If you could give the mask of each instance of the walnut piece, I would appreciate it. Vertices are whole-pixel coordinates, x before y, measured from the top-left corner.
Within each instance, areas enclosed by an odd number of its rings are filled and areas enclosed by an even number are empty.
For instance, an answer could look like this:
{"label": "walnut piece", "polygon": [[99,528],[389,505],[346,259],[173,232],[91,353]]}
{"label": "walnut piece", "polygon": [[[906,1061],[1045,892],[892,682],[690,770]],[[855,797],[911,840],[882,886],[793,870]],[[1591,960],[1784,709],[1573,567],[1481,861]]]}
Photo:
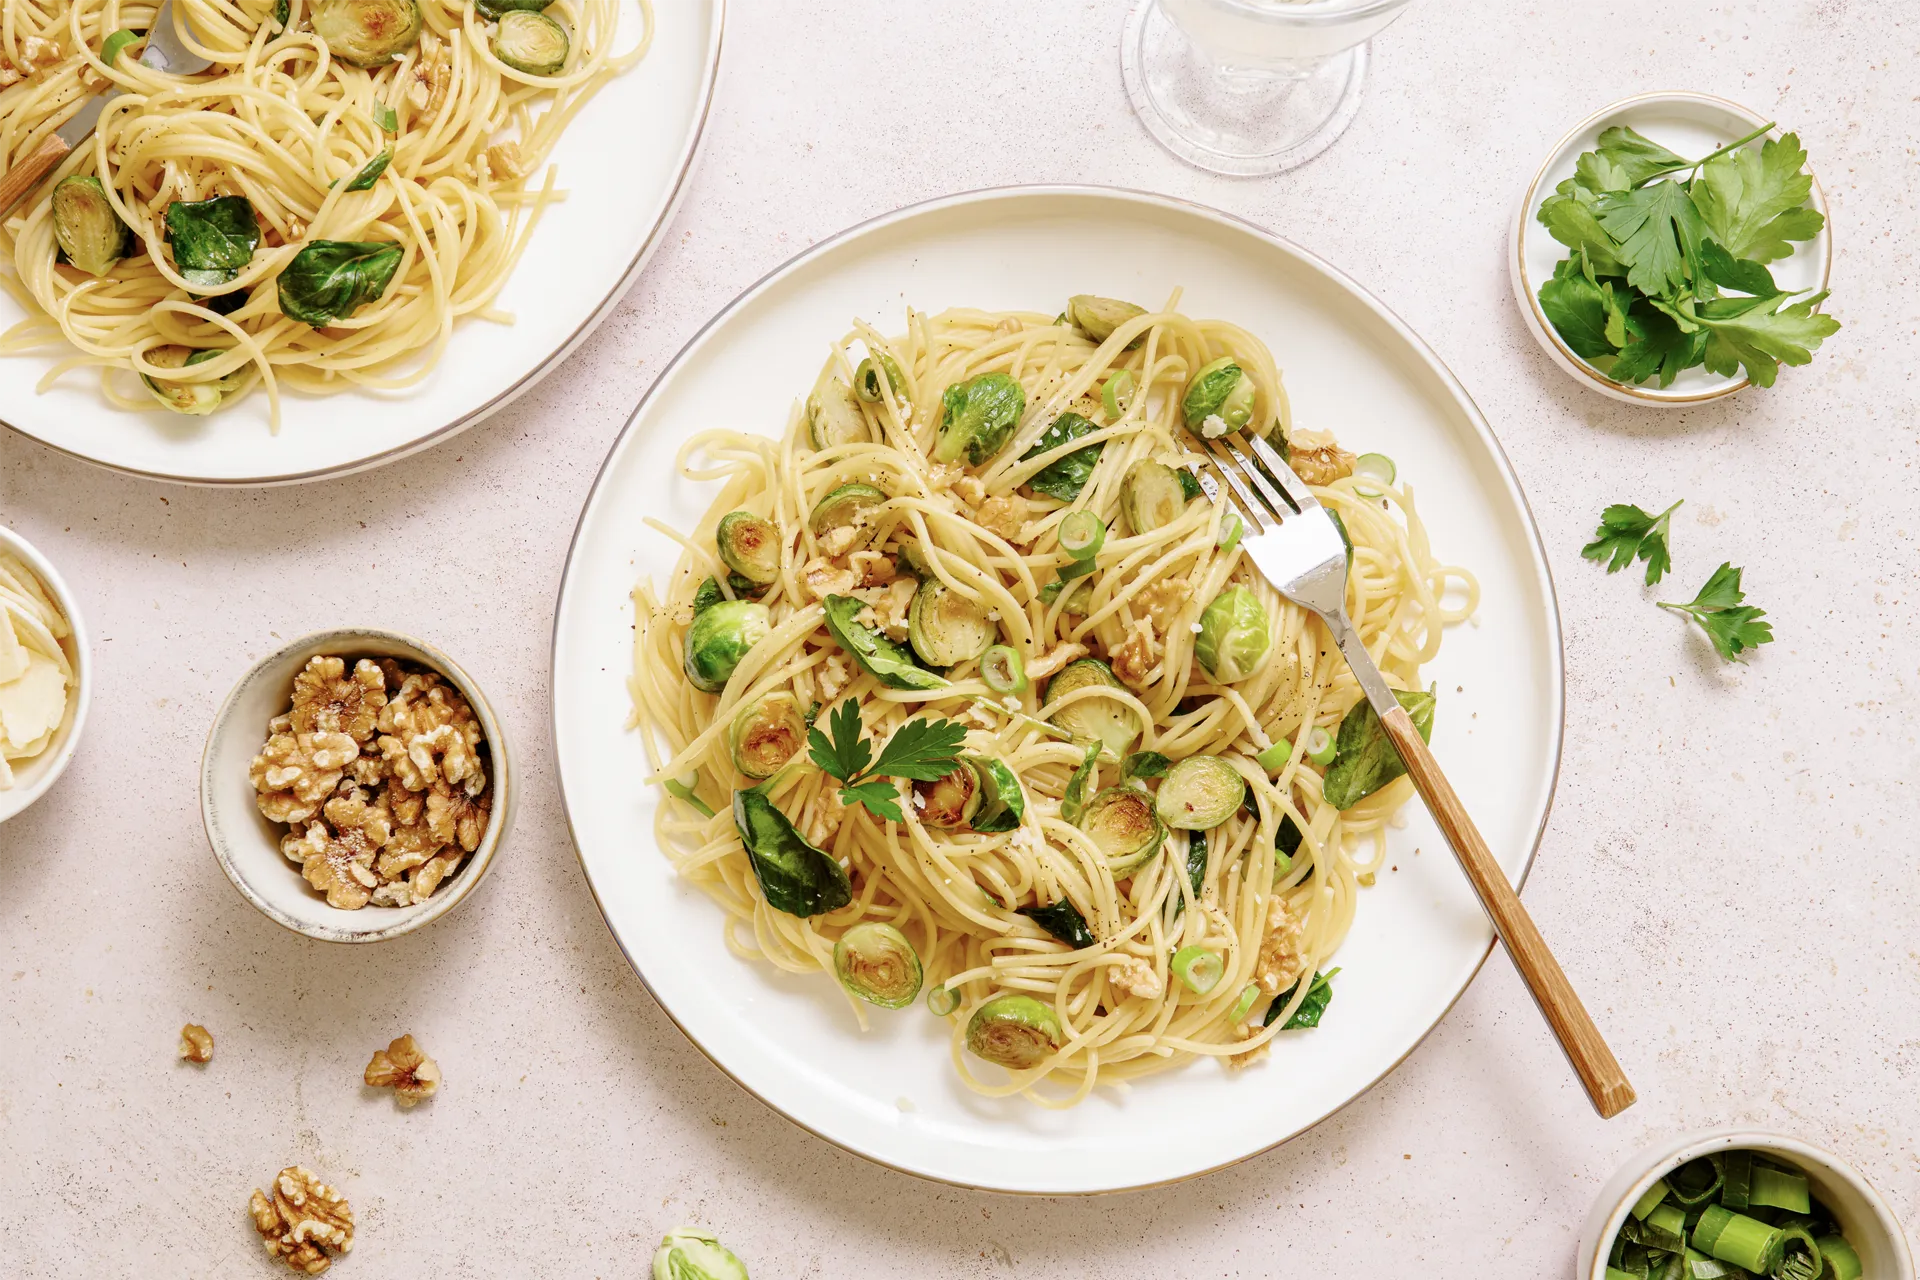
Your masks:
{"label": "walnut piece", "polygon": [[896,642],[906,640],[909,635],[909,610],[918,588],[917,580],[903,577],[882,588],[856,590],[856,596],[869,602],[856,616],[856,621],[879,630]]}
{"label": "walnut piece", "polygon": [[1304,971],[1304,959],[1300,954],[1303,932],[1301,924],[1291,911],[1285,899],[1276,893],[1270,900],[1268,916],[1268,932],[1261,946],[1254,973],[1255,980],[1265,993],[1274,995],[1293,986]]}
{"label": "walnut piece", "polygon": [[804,564],[799,573],[801,583],[816,600],[823,600],[830,595],[847,595],[856,587],[857,575],[853,570],[836,564],[825,556],[815,556]]}
{"label": "walnut piece", "polygon": [[214,1045],[213,1037],[204,1026],[188,1023],[181,1028],[179,1055],[184,1060],[199,1064],[209,1063],[213,1055]]}
{"label": "walnut piece", "polygon": [[437,1064],[425,1054],[410,1033],[392,1040],[387,1048],[375,1051],[362,1077],[368,1086],[393,1089],[398,1103],[404,1108],[410,1108],[431,1097],[437,1089],[442,1077]]}
{"label": "walnut piece", "polygon": [[351,1251],[354,1219],[348,1202],[336,1190],[320,1182],[316,1173],[302,1165],[284,1168],[273,1182],[273,1195],[255,1189],[249,1203],[249,1211],[270,1257],[283,1261],[293,1270],[314,1276],[328,1270],[333,1256]]}
{"label": "walnut piece", "polygon": [[249,766],[249,776],[258,793],[258,805],[263,815],[273,822],[296,823],[309,819],[339,784],[345,767],[359,756],[359,744],[346,733],[325,731],[301,733],[275,732]]}
{"label": "walnut piece", "polygon": [[340,657],[315,655],[295,678],[290,724],[295,732],[316,732],[345,733],[357,743],[365,743],[377,726],[380,713],[388,701],[383,672],[369,659],[358,660],[350,677]]}
{"label": "walnut piece", "polygon": [[985,499],[978,507],[974,516],[975,523],[1011,543],[1025,543],[1026,504],[1024,500],[1012,495]]}
{"label": "walnut piece", "polygon": [[1145,686],[1160,660],[1163,645],[1155,634],[1149,618],[1139,618],[1134,621],[1126,639],[1110,652],[1111,666],[1115,675],[1125,684],[1134,688],[1141,688]]}
{"label": "walnut piece", "polygon": [[1326,443],[1317,445],[1297,443],[1289,450],[1288,463],[1304,482],[1310,485],[1326,485],[1352,474],[1355,455],[1341,448],[1329,438]]}
{"label": "walnut piece", "polygon": [[406,81],[405,92],[408,101],[418,113],[417,123],[425,124],[434,118],[444,101],[452,75],[451,54],[446,43],[431,32],[425,32],[420,37],[417,56]]}
{"label": "walnut piece", "polygon": [[1144,959],[1128,956],[1109,968],[1106,975],[1110,986],[1121,996],[1136,996],[1150,999],[1158,997],[1164,990],[1164,984],[1152,965]]}
{"label": "walnut piece", "polygon": [[1047,679],[1062,669],[1069,663],[1085,656],[1089,651],[1085,645],[1075,642],[1065,642],[1058,645],[1034,662],[1027,665],[1026,672],[1030,679]]}

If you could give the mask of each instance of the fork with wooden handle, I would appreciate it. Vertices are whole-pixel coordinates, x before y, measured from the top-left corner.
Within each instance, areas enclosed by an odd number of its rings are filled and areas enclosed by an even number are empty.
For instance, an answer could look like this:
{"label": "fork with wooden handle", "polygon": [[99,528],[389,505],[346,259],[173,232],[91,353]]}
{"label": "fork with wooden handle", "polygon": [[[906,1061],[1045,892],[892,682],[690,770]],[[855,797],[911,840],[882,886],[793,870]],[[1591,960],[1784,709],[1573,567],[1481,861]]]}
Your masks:
{"label": "fork with wooden handle", "polygon": [[[121,92],[117,87],[109,87],[82,102],[78,110],[28,154],[14,163],[0,179],[0,214],[6,213],[91,135],[106,105]],[[172,0],[163,0],[148,34],[147,46],[138,61],[155,70],[182,76],[203,72],[212,62],[181,44],[172,19]]]}
{"label": "fork with wooden handle", "polygon": [[1240,543],[1254,564],[1285,597],[1318,616],[1345,657],[1416,788],[1465,871],[1514,962],[1600,1115],[1611,1118],[1635,1102],[1634,1090],[1407,712],[1386,682],[1346,613],[1347,552],[1343,537],[1312,492],[1270,445],[1255,436],[1244,446],[1232,437],[1201,441],[1235,498],[1249,530]]}

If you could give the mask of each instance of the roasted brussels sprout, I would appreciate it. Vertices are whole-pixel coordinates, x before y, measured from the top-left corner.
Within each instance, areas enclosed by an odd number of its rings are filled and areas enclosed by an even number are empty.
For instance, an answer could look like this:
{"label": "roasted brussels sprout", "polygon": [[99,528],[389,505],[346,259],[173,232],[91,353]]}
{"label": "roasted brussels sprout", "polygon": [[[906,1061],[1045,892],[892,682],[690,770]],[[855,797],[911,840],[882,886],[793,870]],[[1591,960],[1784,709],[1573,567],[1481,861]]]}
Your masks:
{"label": "roasted brussels sprout", "polygon": [[[1085,336],[1095,343],[1104,343],[1121,324],[1146,313],[1144,308],[1124,301],[1091,295],[1075,295],[1070,299],[1066,315]],[[1145,338],[1144,332],[1129,343],[1127,349],[1137,347]]]}
{"label": "roasted brussels sprout", "polygon": [[1019,780],[1010,767],[997,758],[970,755],[963,757],[964,762],[971,765],[981,784],[981,803],[970,824],[975,831],[986,833],[1009,831],[1021,825],[1025,810],[1025,796]]}
{"label": "roasted brussels sprout", "polygon": [[983,787],[980,776],[970,764],[963,760],[948,774],[932,782],[918,781],[913,782],[914,807],[924,825],[940,829],[949,829],[968,826],[981,808]]}
{"label": "roasted brussels sprout", "polygon": [[808,728],[797,700],[789,693],[773,692],[749,702],[736,712],[729,734],[730,751],[736,768],[749,777],[760,780],[770,777],[802,750],[806,743]]}
{"label": "roasted brussels sprout", "polygon": [[867,921],[853,925],[835,944],[833,954],[835,973],[844,988],[857,997],[884,1008],[899,1009],[914,1002],[923,983],[922,964],[914,948],[900,930],[891,924]]}
{"label": "roasted brussels sprout", "polygon": [[782,541],[778,528],[771,522],[746,511],[732,511],[721,517],[716,530],[716,541],[720,556],[732,571],[756,586],[770,585],[779,578]]}
{"label": "roasted brussels sprout", "polygon": [[1202,367],[1189,383],[1183,402],[1183,411],[1188,428],[1207,438],[1216,438],[1244,428],[1251,418],[1256,392],[1254,381],[1231,357],[1222,357]]}
{"label": "roasted brussels sprout", "polygon": [[511,68],[535,76],[554,76],[562,72],[568,59],[570,44],[566,30],[556,21],[542,12],[511,10],[501,16],[490,46],[495,57]]}
{"label": "roasted brussels sprout", "polygon": [[1129,876],[1152,858],[1164,844],[1166,831],[1155,811],[1154,798],[1145,791],[1133,786],[1114,786],[1101,791],[1088,805],[1078,824],[1100,850],[1111,874],[1118,880]]}
{"label": "roasted brussels sprout", "polygon": [[970,1018],[966,1032],[966,1044],[969,1051],[982,1059],[1013,1070],[1027,1069],[1042,1063],[1064,1040],[1062,1026],[1053,1010],[1032,996],[1017,994],[1002,994],[981,1005]]}
{"label": "roasted brussels sprout", "polygon": [[[220,406],[225,394],[238,388],[242,377],[236,372],[220,379],[203,382],[179,382],[142,375],[142,379],[156,399],[167,408],[177,413],[198,416],[210,415]],[[170,345],[148,349],[144,354],[147,362],[158,367],[179,369],[213,360],[224,354],[225,350],[195,350],[184,346]]]}
{"label": "roasted brussels sprout", "polygon": [[[1124,758],[1140,736],[1141,726],[1134,709],[1115,699],[1102,697],[1080,700],[1047,715],[1048,719],[1078,738],[1100,741],[1117,758]],[[1048,705],[1077,690],[1093,684],[1120,690],[1125,688],[1106,663],[1098,659],[1084,658],[1071,663],[1052,678],[1047,689]]]}
{"label": "roasted brussels sprout", "polygon": [[998,452],[1010,438],[1026,405],[1022,385],[1004,373],[988,373],[948,387],[942,397],[942,412],[932,452],[933,461],[951,464],[964,455],[969,465],[978,466]]}
{"label": "roasted brussels sprout", "polygon": [[815,450],[823,450],[850,443],[865,443],[873,440],[870,427],[850,387],[836,379],[826,377],[808,398],[806,408],[810,443]]}
{"label": "roasted brussels sprout", "polygon": [[723,689],[736,668],[752,647],[767,636],[771,628],[770,612],[765,605],[746,601],[723,601],[696,614],[686,636],[684,668],[689,680],[696,688],[706,692],[717,692]]}
{"label": "roasted brussels sprout", "polygon": [[816,538],[823,538],[834,529],[849,528],[855,530],[855,538],[836,554],[859,547],[871,540],[876,531],[870,524],[870,513],[888,501],[886,492],[871,484],[853,482],[838,486],[820,499],[809,516],[809,526]]}
{"label": "roasted brussels sprout", "polygon": [[1166,825],[1177,830],[1206,831],[1220,825],[1240,809],[1246,793],[1246,784],[1240,774],[1224,760],[1214,756],[1195,756],[1180,761],[1172,766],[1160,786],[1156,800],[1156,813]]}
{"label": "roasted brussels sprout", "polygon": [[1136,536],[1150,533],[1174,522],[1185,509],[1187,499],[1179,478],[1184,473],[1151,459],[1139,459],[1131,465],[1122,480],[1121,509],[1130,529]]}
{"label": "roasted brussels sprout", "polygon": [[880,403],[883,398],[881,371],[885,374],[886,392],[898,400],[907,397],[907,383],[898,364],[891,355],[882,352],[879,357],[880,370],[876,370],[873,358],[864,358],[856,368],[854,390],[859,399],[871,403]]}
{"label": "roasted brussels sprout", "polygon": [[1267,612],[1256,595],[1246,586],[1234,586],[1218,595],[1202,613],[1199,620],[1200,630],[1194,641],[1196,658],[1215,680],[1224,684],[1236,683],[1256,673],[1266,657],[1271,643],[1270,628]]}
{"label": "roasted brussels sprout", "polygon": [[312,26],[335,57],[366,70],[387,65],[417,42],[424,21],[418,0],[320,0],[310,12]]}
{"label": "roasted brussels sprout", "polygon": [[665,1234],[654,1256],[651,1273],[654,1280],[749,1280],[748,1271],[738,1258],[718,1242],[713,1234],[688,1227],[679,1227]]}
{"label": "roasted brussels sprout", "polygon": [[68,176],[55,186],[51,199],[56,244],[73,267],[95,277],[105,276],[126,253],[130,233],[113,208],[98,177],[77,175]]}
{"label": "roasted brussels sprout", "polygon": [[961,595],[937,578],[929,578],[920,585],[909,608],[909,637],[913,648],[920,658],[932,666],[946,667],[981,656],[997,637],[998,629],[982,605]]}

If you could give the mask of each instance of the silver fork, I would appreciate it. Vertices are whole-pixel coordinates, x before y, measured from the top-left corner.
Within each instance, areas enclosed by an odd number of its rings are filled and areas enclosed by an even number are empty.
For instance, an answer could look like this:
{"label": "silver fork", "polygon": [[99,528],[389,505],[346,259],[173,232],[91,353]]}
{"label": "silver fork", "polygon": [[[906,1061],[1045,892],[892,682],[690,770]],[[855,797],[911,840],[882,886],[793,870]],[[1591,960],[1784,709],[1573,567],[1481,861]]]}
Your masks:
{"label": "silver fork", "polygon": [[1250,436],[1251,457],[1231,438],[1199,441],[1231,490],[1247,528],[1241,544],[1254,564],[1285,597],[1316,615],[1338,645],[1422,798],[1462,866],[1514,962],[1600,1115],[1610,1118],[1634,1103],[1635,1091],[1413,723],[1356,632],[1345,608],[1346,545],[1330,514],[1269,443]]}

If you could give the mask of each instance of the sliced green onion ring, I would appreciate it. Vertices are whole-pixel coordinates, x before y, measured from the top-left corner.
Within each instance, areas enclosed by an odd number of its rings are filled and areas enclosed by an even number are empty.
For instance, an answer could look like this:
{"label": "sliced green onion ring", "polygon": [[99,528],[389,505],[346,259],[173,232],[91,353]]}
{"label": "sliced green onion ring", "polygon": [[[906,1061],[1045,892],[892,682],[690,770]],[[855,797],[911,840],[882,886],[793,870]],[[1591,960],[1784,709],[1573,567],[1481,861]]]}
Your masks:
{"label": "sliced green onion ring", "polygon": [[1324,727],[1315,725],[1307,733],[1305,756],[1314,763],[1323,767],[1332,764],[1336,754],[1336,744],[1333,735]]}
{"label": "sliced green onion ring", "polygon": [[1239,543],[1244,533],[1244,522],[1237,511],[1228,511],[1222,520],[1216,543],[1223,555],[1230,555]]}
{"label": "sliced green onion ring", "polygon": [[1104,542],[1106,531],[1105,525],[1095,513],[1084,509],[1070,513],[1062,521],[1057,532],[1060,547],[1077,560],[1086,561],[1097,555]]}
{"label": "sliced green onion ring", "polygon": [[691,781],[684,781],[676,779],[666,779],[663,784],[664,788],[668,793],[692,806],[704,817],[711,818],[715,816],[714,811],[698,797],[693,788],[698,782],[698,775],[689,775]]}
{"label": "sliced green onion ring", "polygon": [[998,694],[1017,695],[1025,692],[1029,684],[1020,654],[1011,647],[1001,643],[989,647],[981,657],[979,669],[985,684]]}
{"label": "sliced green onion ring", "polygon": [[1275,773],[1286,764],[1291,755],[1292,745],[1290,740],[1281,739],[1255,755],[1255,762],[1268,773]]}
{"label": "sliced green onion ring", "polygon": [[1257,983],[1250,983],[1243,989],[1228,1013],[1227,1019],[1230,1024],[1237,1023],[1245,1019],[1260,994],[1260,989]]}
{"label": "sliced green onion ring", "polygon": [[930,988],[926,999],[929,1010],[936,1016],[947,1017],[958,1010],[962,1002],[960,994],[941,984],[935,984]]}
{"label": "sliced green onion ring", "polygon": [[1111,375],[1104,384],[1101,395],[1103,407],[1110,422],[1120,419],[1130,405],[1135,389],[1135,378],[1131,370],[1123,369]]}
{"label": "sliced green onion ring", "polygon": [[[1382,486],[1393,485],[1397,475],[1396,465],[1389,456],[1378,453],[1365,453],[1356,458],[1353,467],[1353,474],[1357,479],[1371,481]],[[1377,490],[1356,488],[1356,491],[1370,497],[1380,496]]]}
{"label": "sliced green onion ring", "polygon": [[1199,945],[1193,945],[1179,949],[1171,959],[1170,969],[1190,991],[1197,995],[1206,996],[1219,982],[1224,975],[1224,963],[1219,954]]}

